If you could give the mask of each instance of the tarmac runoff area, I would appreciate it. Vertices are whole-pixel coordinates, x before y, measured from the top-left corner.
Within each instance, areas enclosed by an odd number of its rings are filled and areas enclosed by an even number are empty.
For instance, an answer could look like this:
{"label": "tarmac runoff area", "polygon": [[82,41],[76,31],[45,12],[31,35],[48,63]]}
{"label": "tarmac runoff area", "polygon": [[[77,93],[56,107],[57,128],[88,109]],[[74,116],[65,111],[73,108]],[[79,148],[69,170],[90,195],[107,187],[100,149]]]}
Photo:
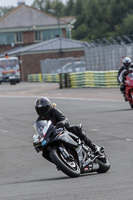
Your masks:
{"label": "tarmac runoff area", "polygon": [[78,99],[85,100],[101,100],[122,101],[124,100],[119,88],[120,87],[116,88],[66,88],[60,89],[58,83],[36,83],[22,82],[20,83],[15,85],[11,85],[7,83],[4,84],[4,83],[0,85],[0,97],[6,96],[11,97],[36,97],[43,96],[51,98],[74,99],[74,100]]}

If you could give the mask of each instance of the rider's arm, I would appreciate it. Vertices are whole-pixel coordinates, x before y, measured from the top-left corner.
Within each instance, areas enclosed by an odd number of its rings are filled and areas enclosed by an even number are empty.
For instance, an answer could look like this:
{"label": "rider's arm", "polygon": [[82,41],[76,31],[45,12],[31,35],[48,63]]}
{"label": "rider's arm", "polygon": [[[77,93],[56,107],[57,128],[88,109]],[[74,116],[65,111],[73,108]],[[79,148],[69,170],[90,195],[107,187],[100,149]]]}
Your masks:
{"label": "rider's arm", "polygon": [[124,67],[121,67],[118,72],[118,74],[117,79],[119,83],[122,83],[123,81],[123,75],[126,70],[125,71]]}
{"label": "rider's arm", "polygon": [[133,65],[131,65],[129,69],[129,70],[133,71]]}
{"label": "rider's arm", "polygon": [[64,115],[62,112],[57,109],[54,109],[54,113],[56,118],[57,123],[55,124],[59,126],[61,125],[65,127],[68,126],[68,120]]}

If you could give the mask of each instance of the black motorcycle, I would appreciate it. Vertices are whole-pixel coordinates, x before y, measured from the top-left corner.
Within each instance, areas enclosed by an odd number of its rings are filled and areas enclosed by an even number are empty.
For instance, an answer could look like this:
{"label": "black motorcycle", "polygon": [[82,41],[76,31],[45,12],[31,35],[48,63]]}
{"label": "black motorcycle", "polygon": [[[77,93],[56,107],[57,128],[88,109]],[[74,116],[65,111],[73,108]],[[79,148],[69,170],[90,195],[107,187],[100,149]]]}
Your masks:
{"label": "black motorcycle", "polygon": [[76,136],[73,134],[62,128],[56,129],[56,127],[52,125],[51,121],[42,120],[35,123],[34,128],[36,132],[33,137],[34,142],[33,143],[34,148],[35,148],[38,153],[42,150],[42,156],[49,161],[55,164],[56,165],[58,170],[60,170],[70,177],[78,177],[80,174],[92,172],[104,173],[108,171],[110,168],[110,164],[109,160],[105,154],[104,149],[101,149],[101,155],[95,155],[93,151],[82,141]]}

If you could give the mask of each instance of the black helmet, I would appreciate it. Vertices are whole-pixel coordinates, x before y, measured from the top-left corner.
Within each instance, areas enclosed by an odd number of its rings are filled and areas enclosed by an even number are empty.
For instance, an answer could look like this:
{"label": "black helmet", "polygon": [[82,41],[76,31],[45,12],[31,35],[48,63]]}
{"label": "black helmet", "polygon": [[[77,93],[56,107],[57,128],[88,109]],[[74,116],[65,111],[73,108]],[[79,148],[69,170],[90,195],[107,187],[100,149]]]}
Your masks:
{"label": "black helmet", "polygon": [[123,64],[126,69],[128,69],[130,66],[132,61],[130,57],[125,57],[123,60]]}
{"label": "black helmet", "polygon": [[44,97],[40,97],[42,98],[38,98],[35,103],[35,109],[38,115],[42,117],[46,117],[50,112],[52,110],[52,106],[51,102],[48,98]]}

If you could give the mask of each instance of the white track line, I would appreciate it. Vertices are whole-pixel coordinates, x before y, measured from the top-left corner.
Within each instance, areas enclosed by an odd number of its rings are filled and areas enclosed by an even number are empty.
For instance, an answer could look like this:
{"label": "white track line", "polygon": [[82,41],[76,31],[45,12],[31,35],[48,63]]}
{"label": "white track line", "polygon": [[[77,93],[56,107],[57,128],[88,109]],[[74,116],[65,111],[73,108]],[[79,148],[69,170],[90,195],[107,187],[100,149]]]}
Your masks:
{"label": "white track line", "polygon": [[4,130],[0,130],[0,132],[3,132],[4,133],[9,131]]}
{"label": "white track line", "polygon": [[[73,100],[88,101],[107,101],[120,102],[124,102],[124,100],[120,100],[108,99],[99,99],[85,98],[80,98],[76,97],[78,98],[66,97],[54,97],[46,96],[51,99],[56,99],[69,100]],[[0,98],[36,98],[41,97],[44,95],[41,95],[37,96],[0,96]]]}

